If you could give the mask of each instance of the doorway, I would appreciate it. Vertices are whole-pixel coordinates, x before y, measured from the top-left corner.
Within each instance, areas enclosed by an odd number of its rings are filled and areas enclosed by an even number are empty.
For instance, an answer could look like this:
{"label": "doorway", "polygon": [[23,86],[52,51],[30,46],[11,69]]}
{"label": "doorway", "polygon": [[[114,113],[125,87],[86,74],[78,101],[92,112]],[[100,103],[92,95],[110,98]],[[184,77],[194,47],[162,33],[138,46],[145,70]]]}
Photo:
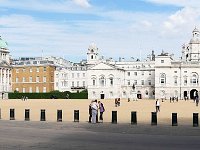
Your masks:
{"label": "doorway", "polygon": [[105,98],[105,94],[100,94],[100,98],[103,99]]}
{"label": "doorway", "polygon": [[190,92],[190,97],[191,99],[195,99],[196,96],[198,92],[196,89],[192,89]]}
{"label": "doorway", "polygon": [[187,97],[187,91],[184,91],[184,98]]}

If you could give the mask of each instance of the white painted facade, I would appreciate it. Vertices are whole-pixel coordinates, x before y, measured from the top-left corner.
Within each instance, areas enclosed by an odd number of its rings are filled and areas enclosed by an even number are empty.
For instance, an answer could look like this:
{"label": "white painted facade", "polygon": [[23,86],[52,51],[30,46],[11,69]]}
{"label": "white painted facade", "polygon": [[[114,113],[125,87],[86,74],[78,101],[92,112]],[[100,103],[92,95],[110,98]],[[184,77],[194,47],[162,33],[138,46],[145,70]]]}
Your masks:
{"label": "white painted facade", "polygon": [[8,47],[6,42],[0,37],[0,99],[7,99],[8,97],[8,92],[11,92],[11,72],[10,59]]}
{"label": "white painted facade", "polygon": [[[134,93],[137,95],[137,98],[154,99],[168,99],[171,97],[177,97],[182,100],[184,97],[193,98],[196,91],[200,91],[199,85],[200,65],[200,41],[199,37],[200,33],[196,27],[192,33],[192,38],[188,44],[184,44],[182,48],[182,58],[179,60],[174,60],[172,56],[167,53],[162,52],[160,55],[156,56],[155,57],[154,52],[144,61],[137,60],[127,61],[122,58],[118,61],[114,61],[113,59],[102,59],[99,55],[99,50],[95,44],[93,43],[90,45],[87,51],[87,59],[86,63],[68,68],[57,69],[55,77],[56,77],[55,82],[56,81],[55,89],[62,91],[77,91],[78,87],[83,86],[82,84],[77,85],[76,82],[82,83],[84,80],[84,89],[88,89],[88,99],[99,99],[103,98],[107,99],[120,98],[132,98]],[[75,77],[75,74],[81,74],[84,72],[85,74],[84,78],[83,76]],[[74,70],[73,68],[78,67],[85,67],[85,70],[78,69]],[[65,82],[67,82],[67,86],[63,88],[63,86]],[[71,76],[74,74],[74,77]]]}

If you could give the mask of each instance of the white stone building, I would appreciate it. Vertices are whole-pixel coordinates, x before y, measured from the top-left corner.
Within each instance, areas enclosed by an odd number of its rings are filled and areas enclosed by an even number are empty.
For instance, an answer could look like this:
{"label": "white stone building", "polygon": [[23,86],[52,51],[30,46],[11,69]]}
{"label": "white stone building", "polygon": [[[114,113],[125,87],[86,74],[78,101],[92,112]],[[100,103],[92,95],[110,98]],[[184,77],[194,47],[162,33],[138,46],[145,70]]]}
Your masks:
{"label": "white stone building", "polygon": [[11,72],[10,59],[8,47],[7,42],[5,42],[0,36],[0,99],[7,99],[8,97],[8,92],[11,92]]}
{"label": "white stone building", "polygon": [[[83,87],[88,90],[88,99],[101,99],[124,98],[133,98],[135,94],[137,98],[154,99],[168,99],[171,97],[177,97],[182,100],[184,97],[193,98],[198,91],[200,91],[199,83],[200,67],[200,34],[199,29],[195,28],[192,33],[192,37],[189,43],[183,45],[182,50],[182,55],[181,59],[174,60],[172,55],[163,52],[159,55],[155,56],[154,52],[144,61],[139,60],[139,59],[128,61],[122,58],[115,62],[112,58],[108,59],[103,59],[99,54],[99,50],[95,44],[93,43],[90,45],[87,51],[87,59],[86,63],[72,65],[72,67],[57,69],[55,83],[58,85],[55,85],[55,89],[62,91],[75,91],[79,90],[79,87]],[[83,76],[80,74],[86,74]],[[84,68],[83,70],[79,68]]]}

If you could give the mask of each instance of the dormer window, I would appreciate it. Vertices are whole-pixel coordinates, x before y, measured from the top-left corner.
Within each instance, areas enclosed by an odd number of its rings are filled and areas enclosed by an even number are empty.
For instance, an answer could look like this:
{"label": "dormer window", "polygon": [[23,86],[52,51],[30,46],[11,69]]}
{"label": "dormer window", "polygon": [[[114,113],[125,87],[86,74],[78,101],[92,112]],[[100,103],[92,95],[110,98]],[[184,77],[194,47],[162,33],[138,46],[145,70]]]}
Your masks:
{"label": "dormer window", "polygon": [[91,59],[93,59],[93,55],[91,55]]}
{"label": "dormer window", "polygon": [[92,54],[94,51],[92,48],[91,50]]}

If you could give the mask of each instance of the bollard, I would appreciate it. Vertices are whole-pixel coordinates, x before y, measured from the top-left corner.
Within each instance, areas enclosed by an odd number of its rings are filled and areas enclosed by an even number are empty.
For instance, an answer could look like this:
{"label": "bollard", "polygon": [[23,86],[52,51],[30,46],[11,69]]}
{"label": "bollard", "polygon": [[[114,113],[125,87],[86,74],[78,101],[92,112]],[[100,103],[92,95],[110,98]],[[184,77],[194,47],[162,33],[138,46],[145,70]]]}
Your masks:
{"label": "bollard", "polygon": [[79,122],[79,110],[74,110],[74,122]]}
{"label": "bollard", "polygon": [[40,121],[46,121],[45,109],[41,109],[41,112]]}
{"label": "bollard", "polygon": [[131,114],[131,124],[137,125],[137,118],[136,111],[132,111]]}
{"label": "bollard", "polygon": [[30,119],[30,109],[25,109],[25,121],[29,121]]}
{"label": "bollard", "polygon": [[10,120],[15,120],[15,109],[10,109]]}
{"label": "bollard", "polygon": [[117,123],[117,111],[112,111],[112,123],[118,124]]}
{"label": "bollard", "polygon": [[157,112],[151,112],[152,116],[151,114],[151,125],[157,125]]}
{"label": "bollard", "polygon": [[172,113],[172,126],[178,126],[177,117],[177,113]]}
{"label": "bollard", "polygon": [[62,110],[57,110],[57,122],[62,122]]}
{"label": "bollard", "polygon": [[193,113],[193,127],[198,127],[199,125],[198,117],[198,113]]}

